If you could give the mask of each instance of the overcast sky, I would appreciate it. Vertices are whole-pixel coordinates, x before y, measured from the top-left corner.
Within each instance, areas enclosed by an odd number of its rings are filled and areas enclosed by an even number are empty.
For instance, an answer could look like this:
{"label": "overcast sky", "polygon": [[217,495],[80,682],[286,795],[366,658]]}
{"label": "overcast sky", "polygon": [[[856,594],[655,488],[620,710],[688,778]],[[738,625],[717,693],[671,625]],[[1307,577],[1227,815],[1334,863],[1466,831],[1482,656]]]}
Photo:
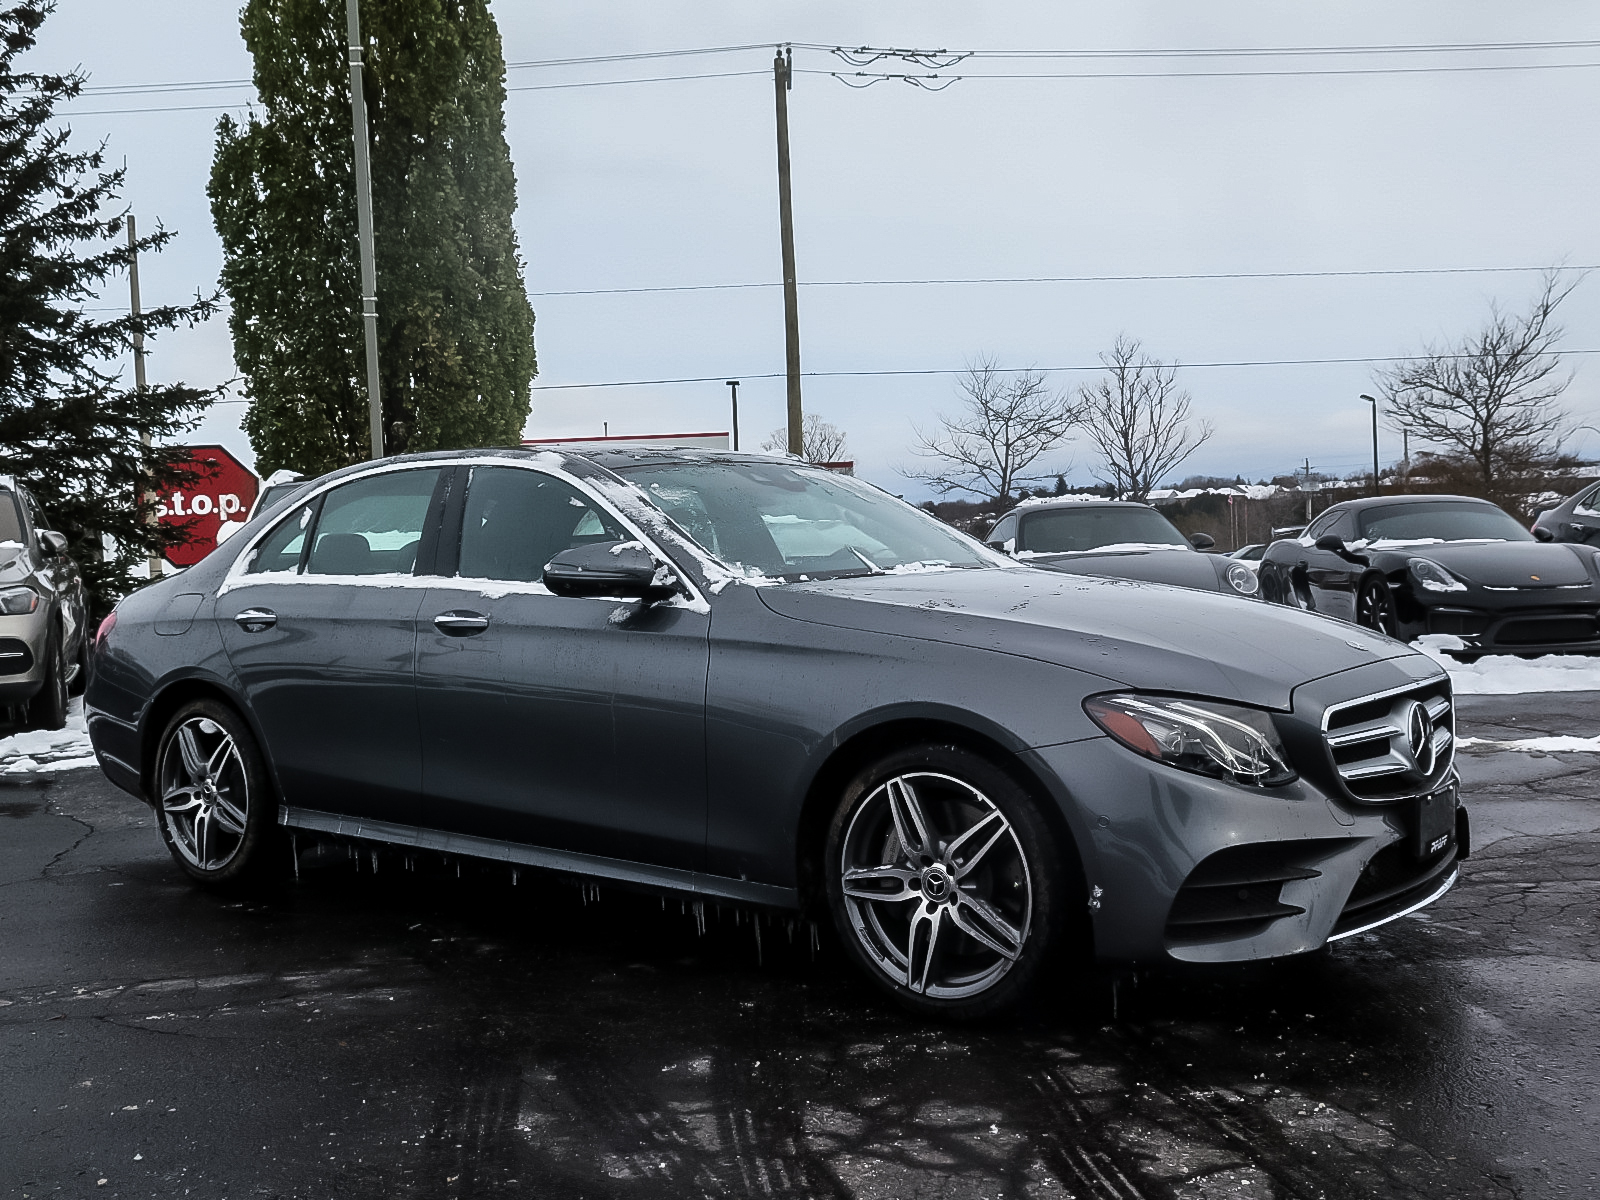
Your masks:
{"label": "overcast sky", "polygon": [[[952,372],[981,355],[1007,366],[1049,368],[1058,387],[1074,387],[1121,332],[1170,361],[1217,435],[1178,472],[1271,476],[1303,463],[1344,474],[1370,461],[1370,364],[1200,365],[1378,358],[1461,337],[1481,323],[1492,301],[1521,309],[1537,289],[1537,272],[826,287],[857,281],[1410,270],[1598,264],[1596,102],[1600,95],[1600,9],[1564,1],[1440,0],[1434,3],[1018,3],[615,0],[607,5],[494,3],[508,63],[748,44],[763,47],[716,55],[509,69],[506,125],[519,185],[516,224],[534,308],[540,369],[528,436],[726,430],[728,378],[741,378],[741,428],[749,447],[784,420],[782,305],[779,287],[562,296],[573,290],[776,283],[780,277],[770,63],[773,42],[1014,51],[1122,51],[1358,47],[1592,41],[1591,46],[1486,52],[967,59],[939,93],[890,80],[856,91],[824,72],[852,70],[824,50],[797,48],[790,106],[803,368],[809,372],[947,372],[807,377],[805,406],[843,429],[862,475],[916,498],[926,493],[901,475],[914,434],[958,403]],[[128,161],[127,199],[143,223],[160,220],[180,237],[140,270],[147,303],[177,301],[215,286],[221,258],[204,194],[218,114],[253,95],[248,88],[87,95],[71,106],[74,135]],[[91,88],[248,79],[252,67],[227,0],[60,0],[29,66],[88,71]],[[234,375],[225,319],[156,343],[151,378],[211,386]],[[1562,311],[1569,351],[1600,351],[1600,272],[1581,285]],[[1570,408],[1600,425],[1600,355],[1571,355]],[[249,457],[237,389],[196,434]],[[1094,458],[1080,443],[1051,462],[1077,484],[1093,482]],[[699,377],[712,382],[601,388],[559,386]],[[718,78],[552,87],[708,73]],[[1383,460],[1399,457],[1399,435],[1383,432]],[[1600,435],[1586,434],[1576,448],[1600,456]],[[983,78],[1090,73],[1106,78]]]}

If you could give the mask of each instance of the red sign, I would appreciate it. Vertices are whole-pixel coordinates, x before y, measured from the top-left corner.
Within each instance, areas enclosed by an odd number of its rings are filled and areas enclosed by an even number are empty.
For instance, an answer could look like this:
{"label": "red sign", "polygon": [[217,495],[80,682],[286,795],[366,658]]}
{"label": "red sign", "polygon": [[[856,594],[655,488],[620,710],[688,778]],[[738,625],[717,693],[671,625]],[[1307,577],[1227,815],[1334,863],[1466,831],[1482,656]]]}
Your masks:
{"label": "red sign", "polygon": [[201,560],[248,518],[257,496],[259,484],[258,477],[221,446],[189,447],[189,462],[178,464],[185,477],[181,486],[158,494],[157,519],[164,524],[180,526],[188,531],[189,539],[164,551],[167,562],[184,568]]}

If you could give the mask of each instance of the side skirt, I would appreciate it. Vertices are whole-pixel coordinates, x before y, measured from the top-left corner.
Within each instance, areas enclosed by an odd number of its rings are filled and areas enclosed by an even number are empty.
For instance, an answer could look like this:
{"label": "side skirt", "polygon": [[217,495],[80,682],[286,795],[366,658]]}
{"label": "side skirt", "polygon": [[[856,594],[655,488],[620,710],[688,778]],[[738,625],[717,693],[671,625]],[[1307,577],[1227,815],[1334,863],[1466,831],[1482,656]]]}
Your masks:
{"label": "side skirt", "polygon": [[788,909],[798,908],[798,895],[794,889],[605,857],[539,847],[388,822],[350,817],[280,804],[278,819],[283,826],[443,853],[613,880],[640,887]]}

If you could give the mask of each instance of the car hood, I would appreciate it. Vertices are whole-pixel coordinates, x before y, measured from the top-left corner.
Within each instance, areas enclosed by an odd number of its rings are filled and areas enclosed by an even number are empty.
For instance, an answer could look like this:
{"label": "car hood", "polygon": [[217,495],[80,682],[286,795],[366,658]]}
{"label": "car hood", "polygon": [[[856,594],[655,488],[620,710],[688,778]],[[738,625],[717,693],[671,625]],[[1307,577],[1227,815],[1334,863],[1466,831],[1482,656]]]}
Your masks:
{"label": "car hood", "polygon": [[759,597],[770,611],[799,620],[1016,654],[1091,673],[1130,688],[1201,695],[1288,710],[1293,688],[1315,678],[1416,653],[1401,643],[1315,615],[1247,601],[1239,597],[1137,581],[1076,576],[1015,567],[850,578],[760,588]]}
{"label": "car hood", "polygon": [[1433,560],[1469,582],[1491,587],[1541,588],[1592,582],[1592,577],[1579,555],[1566,545],[1531,542],[1427,543],[1399,548],[1391,552]]}
{"label": "car hood", "polygon": [[1218,590],[1219,576],[1212,557],[1190,549],[1174,548],[1106,552],[1090,551],[1056,555],[1029,556],[1027,565],[1064,573],[1143,580],[1206,590]]}

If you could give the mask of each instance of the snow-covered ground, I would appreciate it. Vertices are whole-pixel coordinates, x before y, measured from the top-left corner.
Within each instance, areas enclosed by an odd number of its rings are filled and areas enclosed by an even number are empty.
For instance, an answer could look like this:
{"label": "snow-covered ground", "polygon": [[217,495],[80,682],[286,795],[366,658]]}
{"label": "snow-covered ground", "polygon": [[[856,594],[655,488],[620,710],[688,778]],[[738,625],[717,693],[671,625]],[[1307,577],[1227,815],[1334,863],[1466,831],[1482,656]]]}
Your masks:
{"label": "snow-covered ground", "polygon": [[1461,738],[1457,744],[1461,747],[1483,746],[1488,748],[1529,752],[1560,753],[1569,752],[1600,752],[1600,737],[1583,737],[1563,735],[1506,740],[1479,738]]}
{"label": "snow-covered ground", "polygon": [[1526,660],[1513,656],[1498,655],[1486,656],[1473,663],[1462,663],[1446,654],[1446,650],[1463,648],[1460,639],[1447,635],[1427,635],[1412,644],[1439,662],[1450,674],[1454,691],[1459,695],[1500,695],[1547,692],[1600,691],[1600,656],[1552,655]]}
{"label": "snow-covered ground", "polygon": [[94,766],[96,762],[87,733],[81,700],[73,700],[70,706],[67,727],[56,731],[33,731],[0,738],[0,775],[59,771]]}

